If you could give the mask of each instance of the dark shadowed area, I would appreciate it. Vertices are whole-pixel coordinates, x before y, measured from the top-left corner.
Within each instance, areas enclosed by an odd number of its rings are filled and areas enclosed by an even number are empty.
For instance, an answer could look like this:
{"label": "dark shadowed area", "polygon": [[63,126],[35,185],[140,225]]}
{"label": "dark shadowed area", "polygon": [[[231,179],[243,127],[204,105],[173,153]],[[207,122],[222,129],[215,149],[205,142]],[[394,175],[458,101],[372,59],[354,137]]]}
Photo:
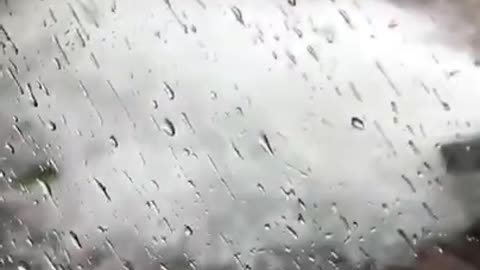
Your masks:
{"label": "dark shadowed area", "polygon": [[447,44],[455,50],[468,51],[474,58],[478,65],[480,65],[480,19],[478,15],[480,11],[480,1],[476,0],[389,0],[394,4],[401,8],[427,16],[437,27],[428,34],[427,41],[440,42]]}

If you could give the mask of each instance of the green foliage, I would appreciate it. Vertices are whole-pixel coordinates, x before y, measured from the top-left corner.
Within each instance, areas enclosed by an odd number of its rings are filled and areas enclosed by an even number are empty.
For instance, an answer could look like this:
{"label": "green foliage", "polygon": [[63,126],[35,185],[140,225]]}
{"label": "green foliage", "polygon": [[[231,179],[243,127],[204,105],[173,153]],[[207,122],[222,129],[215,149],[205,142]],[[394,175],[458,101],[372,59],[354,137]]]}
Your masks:
{"label": "green foliage", "polygon": [[50,184],[58,179],[58,171],[50,164],[35,166],[30,168],[23,174],[13,181],[13,185],[18,188],[18,187],[22,186],[27,188],[31,188],[37,185],[39,181],[43,182],[47,184]]}

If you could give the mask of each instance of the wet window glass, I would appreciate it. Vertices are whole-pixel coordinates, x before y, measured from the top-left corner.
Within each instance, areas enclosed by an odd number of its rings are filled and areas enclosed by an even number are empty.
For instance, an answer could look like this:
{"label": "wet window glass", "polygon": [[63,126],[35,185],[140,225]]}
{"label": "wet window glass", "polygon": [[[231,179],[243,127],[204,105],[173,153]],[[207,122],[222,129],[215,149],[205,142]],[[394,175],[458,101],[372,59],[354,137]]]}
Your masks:
{"label": "wet window glass", "polygon": [[277,270],[340,269],[381,270],[480,269],[480,207],[480,114],[479,1],[409,0],[154,0],[0,0],[0,269],[31,270],[114,270],[186,269]]}

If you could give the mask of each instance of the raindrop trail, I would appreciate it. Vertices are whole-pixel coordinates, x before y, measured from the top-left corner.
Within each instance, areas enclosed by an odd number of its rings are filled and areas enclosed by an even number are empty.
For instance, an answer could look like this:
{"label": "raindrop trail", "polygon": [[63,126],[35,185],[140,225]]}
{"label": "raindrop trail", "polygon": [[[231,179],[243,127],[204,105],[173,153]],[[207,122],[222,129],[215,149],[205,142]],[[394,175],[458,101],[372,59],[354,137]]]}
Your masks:
{"label": "raindrop trail", "polygon": [[13,41],[11,37],[3,25],[4,24],[0,24],[0,31],[5,37],[8,43],[10,43],[10,44],[13,49],[15,54],[17,55],[19,54],[19,50],[15,43]]}
{"label": "raindrop trail", "polygon": [[149,208],[154,210],[154,211],[157,215],[161,213],[160,212],[156,203],[154,200],[149,200],[151,201],[147,201],[147,203],[146,203]]}
{"label": "raindrop trail", "polygon": [[128,109],[119,95],[118,92],[110,80],[107,80],[107,83],[114,95],[121,107],[124,112],[131,123],[133,128],[135,129],[136,127],[136,125],[132,118],[132,117]]}
{"label": "raindrop trail", "polygon": [[154,125],[158,131],[162,131],[162,130],[159,124],[153,115],[150,115],[150,117]]}
{"label": "raindrop trail", "polygon": [[171,13],[177,22],[182,28],[185,34],[186,33],[188,32],[188,28],[186,24],[182,22],[178,15],[173,8],[171,3],[170,0],[164,0],[164,1],[168,8]]}
{"label": "raindrop trail", "polygon": [[54,35],[54,40],[56,45],[65,61],[67,65],[70,65],[70,61],[65,51],[61,45],[57,36],[58,35]]}
{"label": "raindrop trail", "polygon": [[314,48],[312,47],[314,46],[308,45],[307,48],[308,53],[309,53],[316,62],[319,62],[319,58]]}
{"label": "raindrop trail", "polygon": [[220,177],[220,174],[217,166],[214,161],[212,157],[208,154],[207,156],[209,163],[212,167],[212,168],[214,171],[216,175]]}
{"label": "raindrop trail", "polygon": [[77,234],[73,231],[70,231],[69,233],[72,238],[72,239],[74,243],[78,249],[82,249],[82,245]]}
{"label": "raindrop trail", "polygon": [[164,133],[169,136],[172,137],[176,134],[176,130],[174,125],[172,121],[170,119],[166,118],[165,118],[163,122],[165,122],[164,123],[161,128]]}
{"label": "raindrop trail", "polygon": [[244,158],[240,151],[233,141],[231,141],[231,144],[232,148],[237,156],[242,160],[244,160]]}
{"label": "raindrop trail", "polygon": [[91,105],[95,112],[99,121],[100,126],[103,126],[103,118],[95,105],[89,94],[88,90],[84,84],[80,79],[79,84],[82,90],[84,95],[88,101],[90,105]]}
{"label": "raindrop trail", "polygon": [[425,202],[423,202],[422,205],[425,210],[426,210],[430,217],[431,217],[435,220],[438,221],[439,219],[437,215],[435,215],[435,214],[429,205]]}
{"label": "raindrop trail", "polygon": [[50,96],[50,91],[46,84],[43,82],[42,82],[41,78],[39,78],[37,79],[38,87],[42,90],[43,90],[45,95],[48,96]]}
{"label": "raindrop trail", "polygon": [[439,103],[440,103],[445,111],[450,111],[450,105],[441,98],[439,94],[437,89],[435,88],[433,88],[432,91],[434,94]]}
{"label": "raindrop trail", "polygon": [[416,253],[414,244],[412,242],[408,237],[404,230],[402,229],[397,229],[397,232],[399,236],[403,239],[414,253],[414,256],[415,258],[418,257],[417,253]]}
{"label": "raindrop trail", "polygon": [[341,9],[337,11],[340,13],[338,14],[340,14],[344,21],[349,27],[349,28],[353,30],[356,28],[353,25],[350,17],[346,11],[342,9]]}
{"label": "raindrop trail", "polygon": [[189,118],[185,112],[182,112],[181,115],[184,122],[190,130],[192,133],[193,134],[197,133],[196,132]]}
{"label": "raindrop trail", "polygon": [[174,233],[175,231],[166,217],[165,217],[162,219],[165,224],[171,233]]}
{"label": "raindrop trail", "polygon": [[416,189],[411,180],[406,176],[402,174],[401,177],[407,184],[410,188],[412,191],[412,192],[416,193]]}
{"label": "raindrop trail", "polygon": [[220,179],[221,182],[224,186],[232,200],[236,200],[236,198],[235,194],[234,194],[226,181],[222,176]]}
{"label": "raindrop trail", "polygon": [[421,153],[417,146],[416,145],[412,140],[409,140],[408,143],[409,146],[415,155],[420,155]]}
{"label": "raindrop trail", "polygon": [[396,155],[396,151],[392,142],[386,135],[383,129],[379,123],[375,120],[374,123],[374,125],[377,130],[384,140],[386,144],[392,151],[394,155]]}
{"label": "raindrop trail", "polygon": [[86,46],[86,42],[84,38],[79,29],[80,28],[76,28],[75,31],[75,32],[79,39],[81,44],[81,47],[85,48]]}
{"label": "raindrop trail", "polygon": [[55,269],[55,265],[52,258],[51,257],[45,250],[43,254],[47,263],[50,268],[48,269]]}
{"label": "raindrop trail", "polygon": [[30,100],[32,104],[34,107],[38,107],[38,101],[34,93],[33,94],[33,90],[32,87],[30,83],[27,83],[27,87],[29,91],[28,90]]}
{"label": "raindrop trail", "polygon": [[208,8],[207,7],[205,3],[201,0],[196,0],[197,3],[204,9]]}
{"label": "raindrop trail", "polygon": [[73,7],[69,2],[68,5],[68,6],[72,14],[72,15],[79,26],[84,35],[85,37],[86,35],[86,40],[89,40],[90,38],[88,33],[85,28],[81,22],[79,17],[77,13]]}
{"label": "raindrop trail", "polygon": [[354,96],[359,102],[363,102],[363,100],[360,93],[359,92],[356,87],[354,83],[353,82],[349,82],[349,86]]}
{"label": "raindrop trail", "polygon": [[49,14],[51,18],[54,23],[57,23],[58,21],[52,9],[50,7],[49,9]]}
{"label": "raindrop trail", "polygon": [[397,96],[401,96],[401,94],[399,90],[385,70],[382,64],[378,61],[376,61],[375,64],[377,68],[387,81],[389,85],[394,92]]}
{"label": "raindrop trail", "polygon": [[[284,163],[287,168],[292,170],[296,172],[302,176],[304,178],[308,177],[308,172],[305,171],[287,162]],[[310,171],[310,168],[307,168],[307,171]]]}
{"label": "raindrop trail", "polygon": [[241,25],[245,26],[245,25],[242,12],[237,6],[233,6],[232,8],[231,6],[231,10],[235,18]]}
{"label": "raindrop trail", "polygon": [[175,94],[174,90],[172,88],[167,82],[163,82],[164,84],[164,89],[166,93],[169,100],[174,100],[176,95]]}
{"label": "raindrop trail", "polygon": [[10,57],[8,60],[8,61],[13,68],[16,74],[18,74],[19,70],[17,65],[15,63]]}
{"label": "raindrop trail", "polygon": [[92,62],[97,69],[100,69],[100,65],[98,61],[98,60],[93,52],[90,52],[90,58]]}
{"label": "raindrop trail", "polygon": [[106,198],[110,203],[111,199],[111,198],[107,190],[106,186],[102,183],[96,178],[94,178],[94,180],[97,186],[102,192]]}
{"label": "raindrop trail", "polygon": [[291,51],[287,50],[285,52],[286,55],[293,65],[297,65],[298,61],[297,63],[297,58],[295,56]]}
{"label": "raindrop trail", "polygon": [[287,231],[291,234],[294,239],[298,239],[298,235],[296,231],[289,225],[286,225],[286,227]]}
{"label": "raindrop trail", "polygon": [[269,139],[265,133],[263,131],[260,135],[260,143],[263,149],[269,154],[273,156],[274,155],[274,151],[272,147]]}
{"label": "raindrop trail", "polygon": [[14,82],[18,89],[21,95],[24,95],[25,92],[24,89],[20,83],[18,79],[15,74],[9,66],[7,69],[9,74],[11,78]]}

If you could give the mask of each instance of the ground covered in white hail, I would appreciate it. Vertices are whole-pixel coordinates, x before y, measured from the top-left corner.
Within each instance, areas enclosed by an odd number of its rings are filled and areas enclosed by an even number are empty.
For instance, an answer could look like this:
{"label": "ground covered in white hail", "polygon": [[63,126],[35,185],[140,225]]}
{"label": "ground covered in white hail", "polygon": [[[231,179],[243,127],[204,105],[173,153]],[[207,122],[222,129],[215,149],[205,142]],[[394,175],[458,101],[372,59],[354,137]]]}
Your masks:
{"label": "ground covered in white hail", "polygon": [[[13,234],[19,243],[8,250],[11,265],[81,264],[87,269],[118,269],[119,264],[138,269],[187,267],[214,268],[243,267],[278,269],[283,263],[307,269],[337,264],[348,268],[372,259],[380,266],[400,257],[405,263],[414,256],[410,247],[418,241],[462,230],[474,220],[476,211],[464,206],[476,197],[472,179],[463,179],[469,186],[459,194],[454,179],[445,173],[437,144],[475,134],[480,121],[477,110],[480,93],[475,89],[480,77],[472,59],[474,48],[465,37],[460,45],[445,42],[442,8],[432,12],[381,1],[293,1],[224,1],[217,0],[145,1],[122,0],[104,1],[16,1],[0,2],[1,138],[6,146],[0,159],[5,181],[16,172],[20,177],[29,165],[53,160],[58,171],[56,179],[42,185],[29,184],[26,191],[4,188],[2,207],[11,210],[24,226]],[[107,260],[86,259],[105,251]],[[52,246],[51,242],[58,238],[62,248]],[[465,25],[475,30],[475,23],[466,20]],[[39,257],[27,257],[28,252],[37,252]],[[13,229],[10,218],[3,227]],[[33,243],[18,240],[31,236]],[[302,253],[303,259],[288,257]]]}

